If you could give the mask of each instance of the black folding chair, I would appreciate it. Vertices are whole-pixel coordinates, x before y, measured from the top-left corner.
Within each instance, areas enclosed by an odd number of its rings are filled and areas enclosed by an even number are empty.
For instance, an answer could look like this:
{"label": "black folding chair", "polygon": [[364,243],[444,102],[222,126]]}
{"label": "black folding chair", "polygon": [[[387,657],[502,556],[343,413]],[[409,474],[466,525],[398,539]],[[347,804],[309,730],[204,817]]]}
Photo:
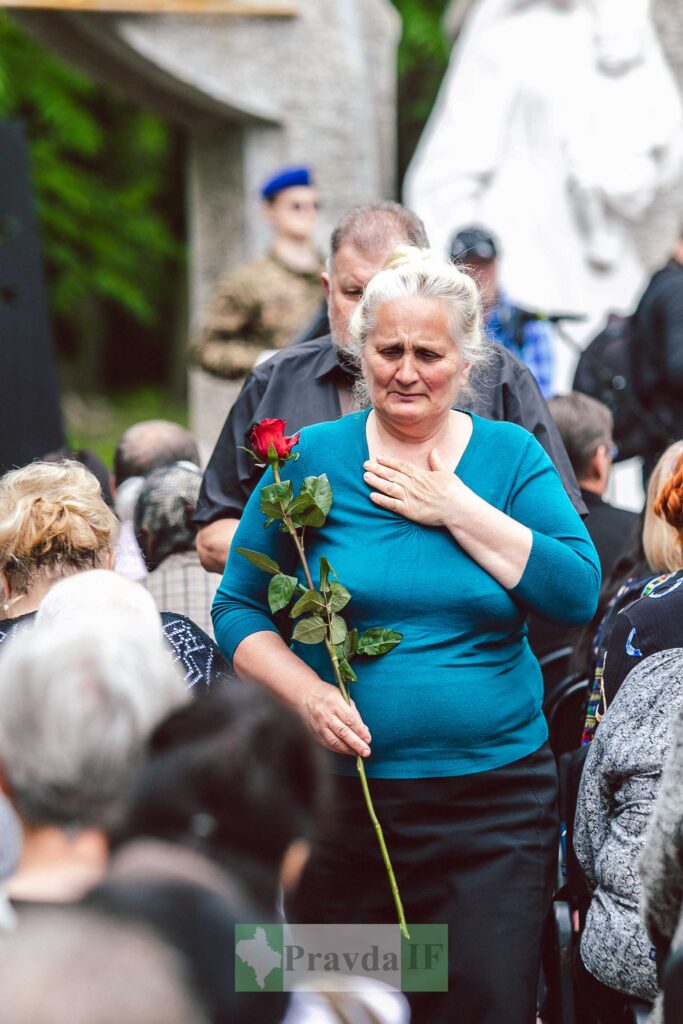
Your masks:
{"label": "black folding chair", "polygon": [[588,681],[578,673],[571,673],[555,684],[553,696],[544,704],[544,710],[548,724],[550,747],[558,760],[560,755],[577,749],[580,745],[585,716],[585,709],[588,696]]}
{"label": "black folding chair", "polygon": [[539,665],[542,671],[544,688],[544,710],[555,698],[558,685],[570,674],[570,663],[573,650],[572,646],[565,646],[544,655],[539,660]]}

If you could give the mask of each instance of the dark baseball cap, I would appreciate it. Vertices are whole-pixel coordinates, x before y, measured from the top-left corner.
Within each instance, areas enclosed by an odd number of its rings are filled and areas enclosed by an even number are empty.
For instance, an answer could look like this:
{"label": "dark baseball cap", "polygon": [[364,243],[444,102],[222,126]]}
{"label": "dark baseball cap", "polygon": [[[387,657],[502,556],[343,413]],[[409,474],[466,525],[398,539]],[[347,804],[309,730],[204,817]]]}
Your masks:
{"label": "dark baseball cap", "polygon": [[481,227],[473,226],[459,231],[452,236],[450,244],[450,258],[453,263],[466,263],[472,261],[490,262],[496,258],[497,254],[496,246],[491,234]]}

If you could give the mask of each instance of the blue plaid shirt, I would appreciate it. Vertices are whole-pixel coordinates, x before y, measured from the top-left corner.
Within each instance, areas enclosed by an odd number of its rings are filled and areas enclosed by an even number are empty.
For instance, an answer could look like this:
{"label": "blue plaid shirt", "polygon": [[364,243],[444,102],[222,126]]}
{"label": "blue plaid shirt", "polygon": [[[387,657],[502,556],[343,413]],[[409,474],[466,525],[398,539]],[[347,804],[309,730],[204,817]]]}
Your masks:
{"label": "blue plaid shirt", "polygon": [[553,365],[552,326],[546,321],[528,321],[522,325],[519,338],[516,337],[515,307],[503,294],[499,293],[498,303],[486,316],[485,327],[487,336],[501,345],[524,362],[532,372],[544,397],[549,398],[554,394],[553,383]]}

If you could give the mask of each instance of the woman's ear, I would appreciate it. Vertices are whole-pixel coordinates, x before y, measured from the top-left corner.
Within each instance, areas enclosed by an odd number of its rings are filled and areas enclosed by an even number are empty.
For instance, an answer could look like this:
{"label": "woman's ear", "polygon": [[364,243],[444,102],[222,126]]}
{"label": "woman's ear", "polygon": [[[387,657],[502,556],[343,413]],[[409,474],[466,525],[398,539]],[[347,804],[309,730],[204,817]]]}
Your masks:
{"label": "woman's ear", "polygon": [[468,382],[471,369],[471,363],[464,363],[460,371],[459,376],[459,388],[462,388],[466,386]]}
{"label": "woman's ear", "polygon": [[5,601],[10,599],[12,595],[11,591],[11,587],[7,573],[3,570],[0,570],[0,585],[4,594],[4,599]]}

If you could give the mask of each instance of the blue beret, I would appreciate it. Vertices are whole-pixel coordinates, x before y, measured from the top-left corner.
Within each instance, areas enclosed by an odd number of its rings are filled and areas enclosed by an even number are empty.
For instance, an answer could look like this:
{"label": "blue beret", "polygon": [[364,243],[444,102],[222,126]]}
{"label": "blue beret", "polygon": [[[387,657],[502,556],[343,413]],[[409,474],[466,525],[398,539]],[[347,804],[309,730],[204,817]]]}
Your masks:
{"label": "blue beret", "polygon": [[267,199],[288,188],[299,186],[311,186],[313,183],[312,175],[310,171],[307,167],[301,166],[299,167],[286,168],[280,171],[265,182],[261,189],[261,195],[263,199]]}

